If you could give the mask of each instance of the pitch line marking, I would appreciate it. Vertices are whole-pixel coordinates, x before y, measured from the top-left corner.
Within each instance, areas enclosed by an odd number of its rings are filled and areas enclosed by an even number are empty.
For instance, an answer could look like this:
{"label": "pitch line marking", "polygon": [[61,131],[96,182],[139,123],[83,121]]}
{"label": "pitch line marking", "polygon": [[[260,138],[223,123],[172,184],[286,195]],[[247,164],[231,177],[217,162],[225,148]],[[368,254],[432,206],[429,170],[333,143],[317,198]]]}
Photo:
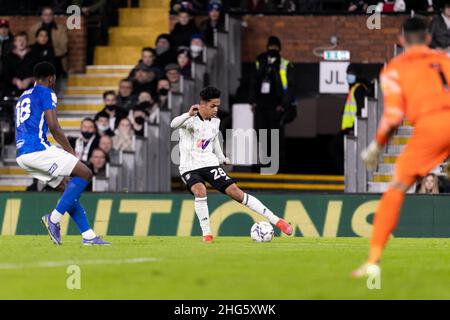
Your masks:
{"label": "pitch line marking", "polygon": [[150,258],[142,257],[140,258],[120,259],[114,260],[110,259],[88,260],[81,260],[49,261],[44,261],[33,263],[0,263],[0,270],[22,269],[31,268],[42,268],[61,267],[70,265],[74,264],[79,265],[109,265],[132,264],[154,262],[162,260],[158,258]]}

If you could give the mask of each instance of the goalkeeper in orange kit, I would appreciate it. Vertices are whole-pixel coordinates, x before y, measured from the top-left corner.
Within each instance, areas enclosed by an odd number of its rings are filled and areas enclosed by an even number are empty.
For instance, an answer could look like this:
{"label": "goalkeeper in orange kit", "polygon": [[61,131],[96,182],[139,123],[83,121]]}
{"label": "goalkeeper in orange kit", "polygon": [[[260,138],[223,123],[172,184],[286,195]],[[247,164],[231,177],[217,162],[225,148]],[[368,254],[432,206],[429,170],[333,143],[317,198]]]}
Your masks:
{"label": "goalkeeper in orange kit", "polygon": [[379,271],[379,264],[383,250],[390,235],[396,227],[406,192],[417,179],[424,176],[450,155],[450,90],[449,86],[450,68],[450,59],[445,53],[436,51],[428,48],[431,38],[424,21],[418,18],[410,18],[403,25],[399,41],[406,51],[392,60],[381,73],[380,79],[384,97],[384,112],[377,131],[375,139],[361,155],[368,168],[372,170],[376,167],[380,152],[393,133],[401,124],[405,117],[413,124],[414,131],[404,150],[397,160],[394,177],[388,189],[382,197],[375,214],[369,256],[367,262],[353,272],[351,276],[358,277],[365,276]]}

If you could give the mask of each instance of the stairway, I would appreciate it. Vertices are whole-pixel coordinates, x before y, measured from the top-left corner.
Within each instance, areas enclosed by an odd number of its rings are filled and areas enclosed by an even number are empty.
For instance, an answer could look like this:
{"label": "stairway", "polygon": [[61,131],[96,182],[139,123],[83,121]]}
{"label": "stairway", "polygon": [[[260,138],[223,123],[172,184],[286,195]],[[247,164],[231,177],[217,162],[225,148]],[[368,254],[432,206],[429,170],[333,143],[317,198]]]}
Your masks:
{"label": "stairway", "polygon": [[[87,66],[85,74],[70,74],[63,95],[58,97],[58,115],[59,121],[67,136],[78,136],[80,123],[83,118],[92,117],[103,108],[102,93],[107,90],[117,90],[120,79],[126,78],[129,72],[139,59],[142,47],[147,46],[153,47],[158,34],[169,32],[169,0],[140,0],[140,8],[119,8],[119,26],[110,28],[109,32],[110,40],[108,46],[99,46],[95,47],[94,65]],[[23,170],[16,165],[14,147],[7,150],[5,159],[0,164],[0,191],[24,191],[32,182],[32,178]],[[49,135],[49,142],[55,143],[54,139]]]}
{"label": "stairway", "polygon": [[[393,177],[395,163],[399,155],[403,150],[405,146],[412,134],[413,128],[408,121],[404,121],[401,127],[399,127],[394,135],[385,148],[385,150],[381,157],[381,161],[373,175],[372,181],[369,181],[368,190],[370,192],[382,193],[387,189]],[[409,192],[415,192],[415,184],[410,188]]]}

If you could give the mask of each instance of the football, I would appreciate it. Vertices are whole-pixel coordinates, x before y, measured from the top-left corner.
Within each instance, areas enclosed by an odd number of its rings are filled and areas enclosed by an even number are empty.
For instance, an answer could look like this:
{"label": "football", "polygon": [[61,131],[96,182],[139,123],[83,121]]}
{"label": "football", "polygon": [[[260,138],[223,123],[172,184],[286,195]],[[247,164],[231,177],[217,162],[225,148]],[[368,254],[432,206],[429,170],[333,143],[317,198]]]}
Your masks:
{"label": "football", "polygon": [[272,239],[274,235],[274,230],[271,224],[267,222],[263,221],[262,222],[258,222],[253,225],[251,229],[251,237],[254,241],[259,242],[270,242]]}

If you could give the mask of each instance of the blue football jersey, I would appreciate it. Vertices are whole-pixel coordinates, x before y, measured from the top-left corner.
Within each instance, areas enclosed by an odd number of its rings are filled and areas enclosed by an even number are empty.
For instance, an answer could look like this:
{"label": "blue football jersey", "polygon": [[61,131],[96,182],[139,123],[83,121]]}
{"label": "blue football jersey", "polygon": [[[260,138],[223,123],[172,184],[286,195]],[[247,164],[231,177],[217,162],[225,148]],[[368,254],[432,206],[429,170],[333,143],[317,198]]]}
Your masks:
{"label": "blue football jersey", "polygon": [[47,149],[50,145],[47,139],[47,129],[48,129],[45,117],[45,111],[49,109],[56,109],[57,99],[56,94],[49,88],[40,85],[36,85],[22,94],[16,106],[16,141],[17,157],[24,154],[40,151]]}

